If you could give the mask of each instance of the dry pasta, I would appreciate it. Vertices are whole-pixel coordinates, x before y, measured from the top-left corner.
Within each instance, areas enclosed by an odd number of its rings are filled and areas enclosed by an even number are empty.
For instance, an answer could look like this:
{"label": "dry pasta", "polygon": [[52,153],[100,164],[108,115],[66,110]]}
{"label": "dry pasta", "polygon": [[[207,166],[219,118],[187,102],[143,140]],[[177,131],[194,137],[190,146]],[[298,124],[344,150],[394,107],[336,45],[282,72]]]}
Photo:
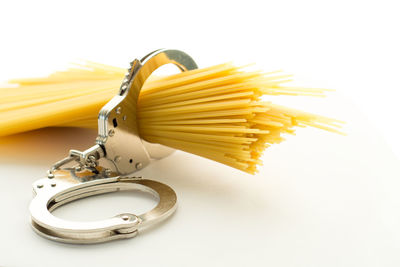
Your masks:
{"label": "dry pasta", "polygon": [[[295,126],[303,127],[310,126],[339,133],[340,121],[308,113],[261,101],[262,95],[292,95],[323,96],[325,90],[284,86],[292,78],[279,72],[264,73],[259,71],[247,71],[230,63],[227,63],[150,80],[146,83],[139,96],[137,117],[140,135],[146,141],[161,144],[188,152],[222,163],[252,174],[256,172],[257,166],[261,164],[260,157],[268,146],[284,141],[282,134],[293,134]],[[0,136],[9,135],[44,127],[61,126],[97,128],[97,114],[101,107],[115,95],[125,73],[125,69],[92,62],[87,62],[64,71],[56,72],[45,78],[17,79],[9,81],[9,85],[0,89]]]}

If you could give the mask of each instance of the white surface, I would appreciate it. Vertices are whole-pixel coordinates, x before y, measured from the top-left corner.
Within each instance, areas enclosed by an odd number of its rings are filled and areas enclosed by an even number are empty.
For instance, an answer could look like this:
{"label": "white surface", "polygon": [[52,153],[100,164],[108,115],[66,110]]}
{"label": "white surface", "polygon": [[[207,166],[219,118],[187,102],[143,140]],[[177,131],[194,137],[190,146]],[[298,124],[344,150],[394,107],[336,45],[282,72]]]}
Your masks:
{"label": "white surface", "polygon": [[[264,158],[265,167],[254,177],[213,162],[180,152],[157,162],[138,173],[148,178],[158,179],[172,186],[178,194],[179,208],[174,216],[158,227],[142,233],[133,239],[97,245],[81,246],[60,244],[46,240],[36,235],[29,227],[28,205],[31,198],[31,183],[41,177],[51,162],[62,157],[69,148],[86,148],[92,143],[94,136],[91,132],[66,129],[47,129],[2,140],[0,151],[1,159],[0,202],[1,218],[0,237],[0,266],[110,266],[116,263],[123,266],[359,266],[399,266],[400,232],[399,163],[377,134],[351,106],[332,97],[331,104],[342,106],[337,115],[345,116],[350,123],[346,129],[349,135],[345,137],[311,129],[301,129],[298,134],[287,141],[268,150]],[[125,194],[101,196],[71,204],[57,211],[57,215],[67,219],[101,219],[123,212],[141,212],[155,204],[150,198],[136,197]]]}
{"label": "white surface", "polygon": [[[254,177],[215,163],[184,153],[177,153],[152,165],[141,172],[144,176],[165,182],[177,191],[179,198],[178,212],[164,224],[133,239],[92,246],[77,246],[54,243],[36,236],[30,229],[27,209],[31,198],[31,183],[41,177],[50,164],[64,156],[69,148],[84,149],[93,142],[92,133],[73,130],[44,130],[0,141],[0,266],[82,266],[88,264],[98,266],[122,265],[165,266],[399,266],[400,232],[399,163],[392,152],[400,153],[398,118],[398,65],[400,61],[398,30],[400,22],[395,1],[282,1],[272,2],[174,1],[109,2],[92,1],[0,1],[0,80],[31,75],[45,74],[70,62],[81,58],[125,66],[129,60],[161,47],[182,49],[191,54],[201,66],[233,60],[241,63],[256,62],[259,67],[266,70],[282,69],[294,74],[298,85],[333,88],[339,90],[326,99],[307,100],[302,98],[284,100],[299,108],[346,120],[348,137],[344,137],[306,128],[284,143],[269,149],[264,157],[265,167]],[[151,199],[121,194],[115,197],[99,197],[72,204],[58,211],[58,215],[72,219],[102,218],[127,210],[137,212],[154,204]]]}

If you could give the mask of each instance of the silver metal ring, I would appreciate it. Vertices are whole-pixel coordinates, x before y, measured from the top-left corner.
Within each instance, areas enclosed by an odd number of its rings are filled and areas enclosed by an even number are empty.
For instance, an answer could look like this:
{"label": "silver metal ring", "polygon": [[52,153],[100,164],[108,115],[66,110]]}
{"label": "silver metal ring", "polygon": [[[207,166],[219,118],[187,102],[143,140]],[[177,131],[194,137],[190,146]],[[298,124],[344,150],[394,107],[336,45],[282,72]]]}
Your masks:
{"label": "silver metal ring", "polygon": [[136,59],[131,62],[131,66],[123,81],[118,94],[111,99],[107,104],[103,106],[98,115],[98,136],[96,139],[96,145],[84,151],[71,150],[68,157],[55,163],[50,170],[50,173],[54,170],[73,160],[78,161],[81,166],[88,167],[92,167],[97,166],[98,160],[102,158],[106,159],[117,173],[121,175],[127,175],[141,169],[150,163],[152,159],[160,159],[172,153],[174,149],[158,144],[149,143],[141,139],[139,135],[136,114],[137,116],[137,103],[140,92],[146,80],[155,70],[164,65],[169,64],[175,65],[182,71],[186,71],[196,69],[197,65],[189,55],[179,50],[161,49],[149,54],[140,60]]}
{"label": "silver metal ring", "polygon": [[[128,178],[120,176],[130,174],[150,163],[150,159],[163,157],[170,153],[171,149],[155,144],[146,143],[139,136],[136,117],[138,96],[146,79],[158,68],[166,64],[175,64],[182,71],[196,69],[197,65],[191,57],[182,51],[163,49],[152,52],[142,59],[133,61],[121,86],[119,93],[104,106],[99,113],[98,119],[99,125],[96,145],[84,151],[70,150],[69,156],[55,163],[49,171],[47,178],[39,180],[34,183],[34,190],[35,196],[31,203],[30,208],[33,229],[40,235],[52,240],[69,243],[96,243],[136,236],[139,230],[159,222],[175,212],[177,199],[175,192],[168,186],[159,182],[138,178]],[[62,205],[81,198],[122,190],[138,190],[148,192],[159,198],[159,203],[154,209],[142,215],[126,214],[121,214],[106,220],[94,222],[76,222],[63,220],[52,215],[51,211]],[[113,170],[99,166],[99,159],[105,159],[114,166]],[[65,168],[65,165],[74,162],[79,165],[72,168]]]}
{"label": "silver metal ring", "polygon": [[110,163],[114,165],[116,170],[123,175],[129,174],[142,168],[150,163],[151,158],[160,158],[169,154],[174,150],[157,144],[144,143],[139,135],[136,115],[137,113],[137,103],[140,92],[146,80],[155,70],[164,65],[169,64],[175,65],[182,71],[192,70],[197,68],[195,61],[187,54],[178,50],[164,49],[160,49],[149,54],[140,60],[136,59],[131,63],[131,67],[128,72],[121,86],[119,94],[114,97],[100,110],[98,118],[98,130],[97,145],[101,146],[105,151],[104,156]]}
{"label": "silver metal ring", "polygon": [[[46,178],[38,180],[34,184],[34,190],[35,196],[30,205],[30,210],[33,228],[37,233],[46,238],[56,241],[68,243],[78,243],[82,244],[99,243],[119,239],[130,238],[136,236],[139,230],[146,228],[163,220],[173,213],[176,208],[177,198],[175,192],[168,186],[162,183],[156,181],[134,177],[120,177],[102,178],[101,170],[99,167],[99,174],[91,173],[75,173],[75,169],[68,169],[54,171],[54,178]],[[79,222],[66,220],[55,217],[51,212],[57,208],[72,201],[95,195],[125,190],[137,190],[149,193],[159,199],[157,206],[148,212],[140,215],[131,214],[129,213],[119,214],[109,219],[92,222]]]}

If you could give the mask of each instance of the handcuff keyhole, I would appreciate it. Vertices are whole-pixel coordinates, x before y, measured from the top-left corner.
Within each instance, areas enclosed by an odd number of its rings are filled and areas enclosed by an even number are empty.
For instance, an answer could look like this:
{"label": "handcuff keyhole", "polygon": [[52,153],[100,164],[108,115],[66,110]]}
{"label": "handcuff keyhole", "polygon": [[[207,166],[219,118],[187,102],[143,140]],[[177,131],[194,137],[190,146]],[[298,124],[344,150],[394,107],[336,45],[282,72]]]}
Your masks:
{"label": "handcuff keyhole", "polygon": [[131,159],[130,158],[129,163],[132,163],[133,161],[133,159]]}
{"label": "handcuff keyhole", "polygon": [[113,125],[115,129],[118,125],[117,120],[116,118],[115,118],[111,121],[113,121]]}

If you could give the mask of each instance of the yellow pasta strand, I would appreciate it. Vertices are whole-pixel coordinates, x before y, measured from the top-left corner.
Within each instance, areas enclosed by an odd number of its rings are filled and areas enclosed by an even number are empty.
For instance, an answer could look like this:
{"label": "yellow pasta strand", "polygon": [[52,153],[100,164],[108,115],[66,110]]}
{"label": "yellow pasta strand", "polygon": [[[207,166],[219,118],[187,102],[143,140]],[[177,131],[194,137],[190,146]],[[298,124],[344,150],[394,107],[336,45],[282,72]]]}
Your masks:
{"label": "yellow pasta strand", "polygon": [[[325,89],[283,86],[292,76],[283,74],[279,71],[264,73],[257,71],[248,71],[243,67],[237,67],[230,63],[218,65],[150,80],[146,83],[139,96],[137,117],[140,136],[148,142],[158,143],[195,154],[230,166],[252,174],[257,171],[257,165],[261,165],[260,158],[264,150],[272,144],[280,143],[284,140],[281,134],[294,134],[294,127],[310,126],[337,133],[342,122],[328,118],[261,101],[262,95],[287,95],[324,96]],[[116,94],[125,73],[125,69],[92,62],[87,62],[42,78],[16,79],[9,81],[9,85],[0,89],[0,137],[44,127],[59,126],[97,128],[97,115],[102,106]]]}

